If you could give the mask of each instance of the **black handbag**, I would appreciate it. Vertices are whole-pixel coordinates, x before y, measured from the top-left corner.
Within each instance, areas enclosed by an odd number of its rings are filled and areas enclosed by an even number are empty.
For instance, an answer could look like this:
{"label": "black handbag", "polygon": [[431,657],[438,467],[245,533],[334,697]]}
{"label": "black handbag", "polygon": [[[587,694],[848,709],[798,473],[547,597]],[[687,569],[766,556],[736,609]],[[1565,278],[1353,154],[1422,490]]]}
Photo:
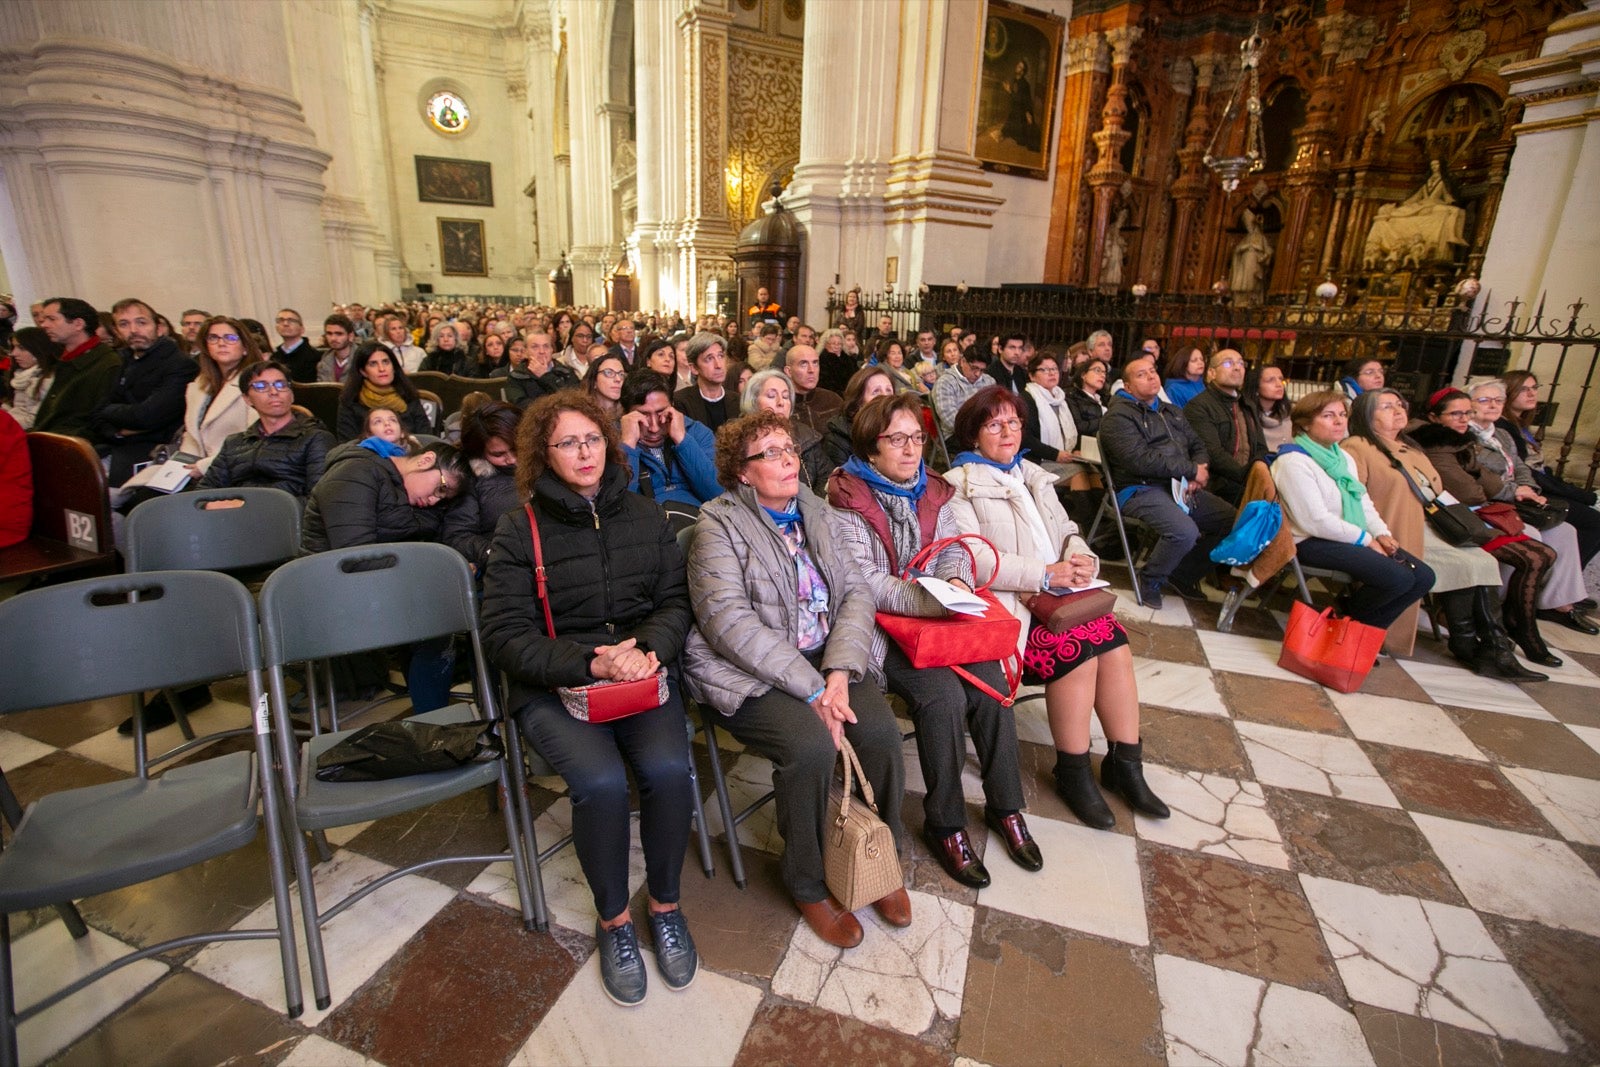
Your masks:
{"label": "black handbag", "polygon": [[315,777],[324,782],[358,782],[384,780],[454,769],[470,762],[490,762],[500,757],[504,749],[493,723],[475,721],[456,724],[437,724],[408,719],[374,724],[360,729],[320,754]]}
{"label": "black handbag", "polygon": [[1526,524],[1540,531],[1548,530],[1566,521],[1568,514],[1568,505],[1566,500],[1547,498],[1547,503],[1542,505],[1530,500],[1521,500],[1514,502],[1518,513]]}
{"label": "black handbag", "polygon": [[1401,475],[1422,506],[1425,519],[1437,535],[1448,544],[1457,547],[1482,546],[1501,534],[1466,505],[1459,502],[1445,504],[1425,496],[1401,463],[1393,455],[1389,455],[1390,462]]}

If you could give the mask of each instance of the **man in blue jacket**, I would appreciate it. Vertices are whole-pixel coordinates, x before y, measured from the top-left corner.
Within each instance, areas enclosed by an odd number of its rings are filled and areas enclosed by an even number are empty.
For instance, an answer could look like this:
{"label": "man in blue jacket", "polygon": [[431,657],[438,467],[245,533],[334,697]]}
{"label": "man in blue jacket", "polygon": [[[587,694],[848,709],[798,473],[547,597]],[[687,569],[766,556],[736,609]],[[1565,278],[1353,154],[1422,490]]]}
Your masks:
{"label": "man in blue jacket", "polygon": [[714,437],[710,430],[672,407],[671,384],[665,376],[649,371],[636,373],[629,378],[622,392],[621,442],[633,474],[629,488],[661,503],[673,502],[698,507],[724,491],[716,478]]}

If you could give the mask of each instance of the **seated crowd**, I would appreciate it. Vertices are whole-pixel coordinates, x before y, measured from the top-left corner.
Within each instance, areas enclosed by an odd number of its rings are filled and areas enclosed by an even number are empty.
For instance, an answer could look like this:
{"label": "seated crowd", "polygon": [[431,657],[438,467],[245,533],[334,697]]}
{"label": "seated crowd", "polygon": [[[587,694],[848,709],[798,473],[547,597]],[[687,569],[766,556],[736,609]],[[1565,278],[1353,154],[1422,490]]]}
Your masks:
{"label": "seated crowd", "polygon": [[[694,980],[698,957],[678,899],[693,800],[684,703],[691,698],[746,747],[772,761],[783,883],[816,935],[842,949],[862,942],[863,925],[828,892],[823,865],[828,799],[841,738],[849,738],[896,845],[904,850],[902,739],[888,695],[910,715],[925,788],[922,839],[952,879],[980,890],[992,879],[973,843],[961,783],[970,734],[983,783],[984,819],[1014,863],[1035,872],[1048,860],[1028,831],[1015,718],[1000,662],[920,669],[875,620],[880,613],[932,620],[951,614],[906,568],[930,544],[963,534],[981,535],[994,553],[943,548],[921,569],[968,591],[984,586],[1017,621],[1022,682],[1043,687],[1057,790],[1079,821],[1106,830],[1116,823],[1105,792],[1150,818],[1170,814],[1143,776],[1139,698],[1127,634],[1112,611],[1056,631],[1033,616],[1036,597],[1091,586],[1101,562],[1083,533],[1107,492],[1155,541],[1136,576],[1145,605],[1238,581],[1209,557],[1262,480],[1274,485],[1302,561],[1352,576],[1341,611],[1390,633],[1391,651],[1409,653],[1420,600],[1434,593],[1454,657],[1478,673],[1521,681],[1545,678],[1516,660],[1559,666],[1538,632],[1541,620],[1593,633],[1580,572],[1600,546],[1595,498],[1550,472],[1529,429],[1539,383],[1525,372],[1433,395],[1418,419],[1373,360],[1354,364],[1339,386],[1289,401],[1279,367],[1248,368],[1236,350],[1179,349],[1165,363],[1154,339],[1114,369],[1111,335],[1101,330],[1066,352],[1036,351],[1026,336],[919,330],[908,346],[885,316],[871,332],[852,303],[822,335],[792,318],[785,332],[764,292],[744,324],[523,310],[454,318],[432,308],[336,310],[313,349],[298,311],[278,313],[276,347],[251,320],[187,310],[177,330],[143,300],[120,300],[107,318],[78,298],[50,299],[12,340],[9,400],[0,419],[0,465],[18,452],[9,425],[83,436],[99,450],[118,506],[130,510],[149,493],[123,484],[152,457],[186,463],[195,488],[277,487],[303,500],[305,553],[386,542],[439,541],[462,553],[481,585],[484,648],[508,681],[519,728],[570,787],[576,851],[593,896],[604,991],[620,1004],[638,1004],[649,984],[629,910],[629,775],[637,784],[655,967],[673,990]],[[656,709],[600,724],[566,714],[555,688],[647,679],[663,670],[669,697]],[[403,649],[412,707],[425,712],[448,702],[454,655],[446,638]],[[1482,546],[1447,544],[1422,517],[1442,492],[1505,521]],[[432,408],[416,382],[435,372],[483,382],[454,412]],[[333,427],[295,404],[295,388],[336,382]],[[908,926],[912,901],[902,886],[872,904],[885,923]],[[1565,503],[1563,521],[1509,523],[1518,503],[1543,506]],[[1089,749],[1093,715],[1108,742],[1096,784]]]}

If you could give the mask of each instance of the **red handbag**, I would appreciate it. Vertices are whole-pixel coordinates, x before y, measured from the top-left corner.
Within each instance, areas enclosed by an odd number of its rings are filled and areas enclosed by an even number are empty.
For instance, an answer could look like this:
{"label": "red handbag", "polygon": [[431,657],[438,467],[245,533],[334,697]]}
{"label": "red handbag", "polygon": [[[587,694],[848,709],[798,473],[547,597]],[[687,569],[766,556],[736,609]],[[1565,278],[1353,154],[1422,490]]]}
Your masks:
{"label": "red handbag", "polygon": [[1350,693],[1359,689],[1370,672],[1386,636],[1386,630],[1364,624],[1349,618],[1334,616],[1331,607],[1319,611],[1297,599],[1292,606],[1278,666],[1343,693]]}
{"label": "red handbag", "polygon": [[[935,619],[877,612],[876,622],[903,652],[914,668],[948,667],[965,680],[1007,706],[1013,705],[1022,681],[1018,649],[1022,623],[999,603],[986,583],[972,590],[987,605],[982,616],[957,615]],[[970,556],[976,577],[976,559],[966,541],[978,541],[995,555],[997,572],[1000,554],[993,544],[981,537],[969,534],[930,542],[908,562],[901,578],[909,581],[913,572],[948,548],[959,545]],[[963,664],[999,661],[1010,693],[1002,694],[966,669]]]}
{"label": "red handbag", "polygon": [[[578,720],[594,723],[604,723],[661,707],[669,697],[666,669],[662,668],[648,678],[625,682],[604,680],[580,687],[557,687],[555,691],[568,713]],[[542,607],[548,636],[554,639],[556,635],[548,599],[541,540],[534,512],[530,504],[524,506],[529,518],[535,559],[535,576],[537,595]]]}

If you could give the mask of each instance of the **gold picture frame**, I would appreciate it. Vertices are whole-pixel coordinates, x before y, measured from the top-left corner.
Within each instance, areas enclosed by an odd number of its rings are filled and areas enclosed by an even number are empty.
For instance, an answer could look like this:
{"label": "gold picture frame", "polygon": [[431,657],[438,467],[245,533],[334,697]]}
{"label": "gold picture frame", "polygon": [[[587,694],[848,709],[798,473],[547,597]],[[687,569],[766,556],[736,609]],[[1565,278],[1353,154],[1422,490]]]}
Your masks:
{"label": "gold picture frame", "polygon": [[1066,21],[1059,16],[1031,10],[1006,0],[989,0],[983,37],[974,153],[985,170],[1048,180],[1052,146],[1051,136],[1057,103],[1058,73]]}

